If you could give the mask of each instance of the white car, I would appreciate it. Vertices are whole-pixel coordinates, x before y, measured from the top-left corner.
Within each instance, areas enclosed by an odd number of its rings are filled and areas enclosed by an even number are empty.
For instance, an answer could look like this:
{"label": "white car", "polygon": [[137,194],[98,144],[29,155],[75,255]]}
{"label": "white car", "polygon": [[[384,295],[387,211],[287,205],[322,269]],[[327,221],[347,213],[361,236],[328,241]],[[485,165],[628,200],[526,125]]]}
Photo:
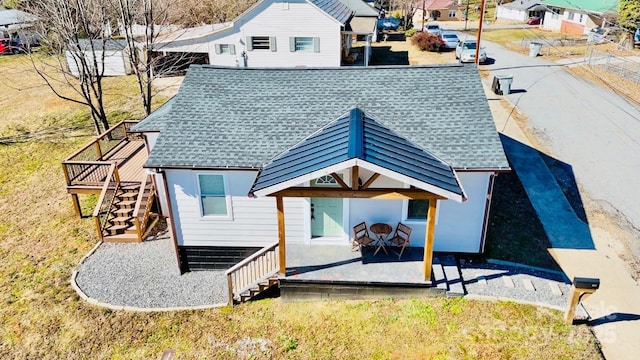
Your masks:
{"label": "white car", "polygon": [[454,49],[456,48],[458,43],[459,43],[459,37],[454,33],[449,32],[445,32],[441,34],[441,38],[443,43],[443,46],[447,49]]}
{"label": "white car", "polygon": [[[462,62],[475,62],[475,57],[477,45],[476,39],[473,40],[468,40],[460,41],[456,47],[455,54],[456,59],[458,59]],[[487,57],[485,49],[481,46],[478,53],[478,63],[484,63],[487,61]]]}
{"label": "white car", "polygon": [[441,35],[441,29],[438,23],[429,23],[427,24],[426,24],[423,30],[423,31],[428,33],[429,34]]}

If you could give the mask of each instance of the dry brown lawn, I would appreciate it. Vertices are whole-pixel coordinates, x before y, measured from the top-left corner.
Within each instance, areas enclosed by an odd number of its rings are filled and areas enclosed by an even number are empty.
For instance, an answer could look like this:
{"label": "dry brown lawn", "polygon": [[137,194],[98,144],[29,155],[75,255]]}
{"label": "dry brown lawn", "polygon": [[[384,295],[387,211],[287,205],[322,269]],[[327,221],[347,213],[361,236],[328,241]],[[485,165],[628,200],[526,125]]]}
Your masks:
{"label": "dry brown lawn", "polygon": [[[515,358],[563,358],[586,359],[601,358],[593,337],[586,326],[565,326],[559,312],[506,302],[492,303],[443,298],[422,300],[302,303],[284,304],[277,300],[268,300],[233,308],[163,313],[114,312],[93,306],[79,299],[69,284],[70,275],[80,260],[97,242],[93,221],[76,219],[66,191],[60,161],[91,138],[92,128],[86,109],[56,99],[29,69],[26,57],[12,56],[0,59],[0,137],[37,129],[56,129],[73,123],[81,128],[73,134],[61,131],[30,141],[0,145],[0,302],[0,359],[71,359],[80,358],[103,359],[156,359],[165,349],[175,349],[177,359],[215,358],[220,359],[250,359],[273,358],[307,359],[360,358],[384,359]],[[111,121],[142,114],[136,104],[131,78],[115,78],[106,82]]]}

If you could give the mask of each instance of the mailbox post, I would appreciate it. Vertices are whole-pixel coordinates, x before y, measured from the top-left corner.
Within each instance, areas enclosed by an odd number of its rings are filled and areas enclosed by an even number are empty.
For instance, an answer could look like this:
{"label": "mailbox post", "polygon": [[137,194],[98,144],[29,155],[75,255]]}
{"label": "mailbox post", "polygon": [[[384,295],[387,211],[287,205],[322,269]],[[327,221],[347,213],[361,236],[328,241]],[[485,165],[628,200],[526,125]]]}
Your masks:
{"label": "mailbox post", "polygon": [[597,278],[592,278],[574,277],[573,281],[573,285],[571,291],[568,301],[567,309],[565,313],[565,323],[568,325],[572,325],[574,320],[575,312],[577,304],[583,299],[594,293],[598,289],[601,281]]}

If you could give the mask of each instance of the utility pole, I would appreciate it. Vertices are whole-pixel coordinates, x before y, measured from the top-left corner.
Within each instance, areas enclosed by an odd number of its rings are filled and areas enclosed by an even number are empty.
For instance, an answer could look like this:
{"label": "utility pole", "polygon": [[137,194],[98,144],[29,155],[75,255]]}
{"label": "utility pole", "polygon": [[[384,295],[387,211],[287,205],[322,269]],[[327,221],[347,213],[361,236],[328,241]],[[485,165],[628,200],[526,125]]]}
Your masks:
{"label": "utility pole", "polygon": [[464,30],[466,31],[468,30],[467,25],[469,14],[469,0],[467,0],[465,16],[465,25]]}
{"label": "utility pole", "polygon": [[485,8],[485,0],[481,0],[481,5],[479,23],[476,46],[475,57],[475,64],[478,65],[479,63],[479,49],[480,51],[482,29],[483,25]]}

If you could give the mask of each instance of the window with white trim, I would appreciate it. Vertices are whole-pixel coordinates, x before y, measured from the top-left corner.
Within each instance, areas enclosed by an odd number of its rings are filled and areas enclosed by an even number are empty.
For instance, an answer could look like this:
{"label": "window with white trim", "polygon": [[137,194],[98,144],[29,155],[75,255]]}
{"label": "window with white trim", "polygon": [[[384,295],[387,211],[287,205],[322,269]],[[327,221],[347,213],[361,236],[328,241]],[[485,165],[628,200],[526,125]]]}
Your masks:
{"label": "window with white trim", "polygon": [[201,216],[210,216],[227,217],[229,213],[225,184],[225,179],[223,174],[198,174],[198,182],[200,199],[201,211]]}
{"label": "window with white trim", "polygon": [[569,12],[568,17],[569,20],[573,21],[575,17],[575,13],[573,12]]}
{"label": "window with white trim", "polygon": [[289,37],[290,45],[290,52],[320,52],[320,38],[316,37]]}
{"label": "window with white trim", "polygon": [[582,14],[579,14],[579,22],[582,23],[583,21],[584,14],[580,13]]}
{"label": "window with white trim", "polygon": [[226,54],[229,55],[235,55],[235,45],[231,44],[215,44],[215,53],[218,55]]}
{"label": "window with white trim", "polygon": [[552,19],[558,19],[560,13],[560,9],[558,8],[551,8],[552,15]]}
{"label": "window with white trim", "polygon": [[455,18],[457,14],[457,11],[455,10],[449,10],[449,18]]}
{"label": "window with white trim", "polygon": [[429,206],[429,200],[408,200],[407,213],[407,220],[426,220],[426,217]]}

